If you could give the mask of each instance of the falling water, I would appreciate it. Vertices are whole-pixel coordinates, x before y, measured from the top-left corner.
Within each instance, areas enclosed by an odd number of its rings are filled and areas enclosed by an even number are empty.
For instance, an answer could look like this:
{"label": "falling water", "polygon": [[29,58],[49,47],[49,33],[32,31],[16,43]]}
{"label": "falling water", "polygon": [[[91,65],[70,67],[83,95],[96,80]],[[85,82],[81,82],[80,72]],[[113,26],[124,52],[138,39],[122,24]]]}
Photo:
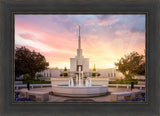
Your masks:
{"label": "falling water", "polygon": [[72,88],[74,86],[74,82],[72,77],[71,79],[71,84]]}
{"label": "falling water", "polygon": [[[79,74],[76,74],[76,86],[80,86],[78,87],[84,86],[83,83],[83,71],[81,71],[81,67],[79,67]],[[88,86],[92,86],[92,81],[90,77],[87,78],[89,79],[85,79],[85,86],[90,87]],[[74,82],[72,76],[69,80],[68,85],[69,86],[73,87],[74,86]]]}
{"label": "falling water", "polygon": [[74,86],[74,82],[72,77],[70,80],[69,78],[68,86],[74,87],[72,86]]}
{"label": "falling water", "polygon": [[90,80],[89,85],[92,86],[92,82],[90,77]]}
{"label": "falling water", "polygon": [[78,82],[78,75],[76,73],[76,85]]}
{"label": "falling water", "polygon": [[87,86],[88,88],[89,84],[89,83],[87,79],[85,81],[85,86]]}
{"label": "falling water", "polygon": [[70,80],[69,79],[68,86],[71,86]]}

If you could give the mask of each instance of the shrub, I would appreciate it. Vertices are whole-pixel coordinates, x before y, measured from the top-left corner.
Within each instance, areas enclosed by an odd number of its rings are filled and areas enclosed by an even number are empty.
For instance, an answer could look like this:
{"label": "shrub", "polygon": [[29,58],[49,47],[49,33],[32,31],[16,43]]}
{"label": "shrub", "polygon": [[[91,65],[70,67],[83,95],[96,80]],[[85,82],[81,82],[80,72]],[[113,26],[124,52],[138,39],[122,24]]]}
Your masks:
{"label": "shrub", "polygon": [[64,76],[65,75],[61,73],[60,76]]}
{"label": "shrub", "polygon": [[137,79],[118,79],[115,81],[109,81],[109,84],[131,84],[131,82],[134,82],[135,85],[136,83],[137,85],[138,81]]}
{"label": "shrub", "polygon": [[68,75],[68,73],[64,73],[64,77],[67,77]]}
{"label": "shrub", "polygon": [[38,77],[43,77],[43,75],[39,74],[36,75],[38,79]]}
{"label": "shrub", "polygon": [[96,73],[92,73],[92,76],[95,77],[96,75]]}
{"label": "shrub", "polygon": [[29,75],[28,73],[27,73],[23,75],[24,80],[28,80],[30,76]]}

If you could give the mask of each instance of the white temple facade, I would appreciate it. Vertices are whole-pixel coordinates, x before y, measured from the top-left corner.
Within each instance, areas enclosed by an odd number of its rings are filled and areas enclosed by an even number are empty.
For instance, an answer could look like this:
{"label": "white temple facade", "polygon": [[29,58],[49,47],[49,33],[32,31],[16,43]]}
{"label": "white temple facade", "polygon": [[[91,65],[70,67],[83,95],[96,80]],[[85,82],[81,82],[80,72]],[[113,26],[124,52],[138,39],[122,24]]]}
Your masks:
{"label": "white temple facade", "polygon": [[92,73],[100,74],[100,77],[107,77],[111,79],[109,80],[114,80],[124,78],[124,75],[121,73],[117,71],[113,68],[109,69],[98,69],[95,71],[94,71],[91,69],[89,69],[89,58],[84,58],[83,53],[81,46],[81,40],[80,31],[80,27],[79,25],[79,30],[78,43],[77,56],[76,54],[75,58],[70,58],[70,69],[67,69],[67,71],[64,71],[64,69],[47,69],[41,72],[37,72],[37,74],[41,74],[43,77],[40,79],[50,79],[52,77],[61,77],[59,76],[63,73],[67,73],[68,75],[68,77],[77,77],[75,76],[79,74],[78,73],[79,71],[83,71],[83,77],[92,77]]}
{"label": "white temple facade", "polygon": [[85,72],[89,72],[89,59],[88,58],[84,58],[82,53],[81,44],[80,28],[80,27],[79,25],[79,36],[78,43],[77,56],[74,58],[70,58],[70,69],[71,73],[73,71],[77,72],[75,71],[78,71],[78,67],[81,67],[81,72],[82,70],[85,74]]}

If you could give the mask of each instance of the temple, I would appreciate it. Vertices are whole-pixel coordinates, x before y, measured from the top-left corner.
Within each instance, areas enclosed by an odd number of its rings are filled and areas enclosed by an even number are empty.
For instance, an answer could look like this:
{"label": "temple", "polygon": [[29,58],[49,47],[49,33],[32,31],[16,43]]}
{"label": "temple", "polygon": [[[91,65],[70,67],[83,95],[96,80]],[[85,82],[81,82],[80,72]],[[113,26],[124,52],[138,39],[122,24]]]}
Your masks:
{"label": "temple", "polygon": [[80,30],[80,26],[79,25],[79,30],[78,43],[77,56],[74,58],[70,58],[70,71],[76,72],[76,70],[77,72],[80,66],[81,68],[80,67],[81,71],[84,71],[84,73],[87,72],[85,73],[89,72],[89,59],[88,58],[84,58],[82,53],[81,42]]}
{"label": "temple", "polygon": [[81,46],[81,40],[80,29],[80,25],[79,27],[78,43],[77,54],[75,57],[76,58],[70,58],[70,70],[69,68],[66,72],[64,69],[47,69],[41,72],[37,72],[36,74],[40,74],[44,76],[42,77],[38,77],[45,80],[50,80],[51,77],[58,77],[62,75],[63,76],[62,74],[67,73],[68,75],[66,76],[71,77],[76,77],[76,75],[80,72],[78,71],[83,71],[83,77],[93,77],[92,73],[93,74],[96,74],[96,78],[99,73],[101,77],[107,77],[111,79],[109,80],[114,80],[124,78],[124,75],[116,70],[116,69],[113,68],[109,69],[96,69],[95,64],[93,70],[91,69],[89,69],[89,58],[84,58]]}
{"label": "temple", "polygon": [[80,28],[80,27],[79,25],[79,32],[78,43],[77,56],[74,58],[70,58],[70,71],[78,71],[78,67],[81,67],[81,71],[89,71],[89,59],[88,58],[84,58],[82,53],[81,44]]}

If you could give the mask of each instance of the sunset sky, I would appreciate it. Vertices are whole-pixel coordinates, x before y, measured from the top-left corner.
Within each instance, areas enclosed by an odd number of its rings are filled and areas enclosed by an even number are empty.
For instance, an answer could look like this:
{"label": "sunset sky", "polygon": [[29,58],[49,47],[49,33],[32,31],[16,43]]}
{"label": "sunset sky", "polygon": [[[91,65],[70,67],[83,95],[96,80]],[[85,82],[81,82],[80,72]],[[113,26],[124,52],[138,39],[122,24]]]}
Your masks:
{"label": "sunset sky", "polygon": [[89,59],[89,65],[91,69],[96,65],[96,68],[111,68],[115,67],[113,62],[115,62],[126,54],[128,54],[133,51],[135,51],[143,55],[145,51],[145,15],[47,15],[33,15],[15,15],[15,47],[25,46],[25,47],[38,52],[45,56],[46,59],[49,63],[49,67],[53,67],[64,68],[65,66],[70,69],[70,58],[74,58],[76,56],[76,52],[78,47],[78,26],[81,25],[81,44],[83,51],[83,56]]}

